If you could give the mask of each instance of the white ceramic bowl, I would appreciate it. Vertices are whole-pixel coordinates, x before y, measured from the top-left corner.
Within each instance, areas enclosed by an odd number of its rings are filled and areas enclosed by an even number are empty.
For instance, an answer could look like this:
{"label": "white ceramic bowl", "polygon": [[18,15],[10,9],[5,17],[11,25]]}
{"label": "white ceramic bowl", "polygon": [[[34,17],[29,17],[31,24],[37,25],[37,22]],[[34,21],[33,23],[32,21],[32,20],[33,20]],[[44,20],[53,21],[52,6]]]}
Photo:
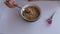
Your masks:
{"label": "white ceramic bowl", "polygon": [[26,19],[22,14],[25,9],[26,8],[30,6],[36,6],[39,10],[39,11],[41,15],[41,11],[39,7],[40,6],[38,6],[34,4],[27,4],[29,5],[24,5],[26,6],[22,7],[21,11],[21,15],[23,18],[24,19],[28,21],[35,21],[39,19],[40,15],[39,16],[38,18],[31,20]]}

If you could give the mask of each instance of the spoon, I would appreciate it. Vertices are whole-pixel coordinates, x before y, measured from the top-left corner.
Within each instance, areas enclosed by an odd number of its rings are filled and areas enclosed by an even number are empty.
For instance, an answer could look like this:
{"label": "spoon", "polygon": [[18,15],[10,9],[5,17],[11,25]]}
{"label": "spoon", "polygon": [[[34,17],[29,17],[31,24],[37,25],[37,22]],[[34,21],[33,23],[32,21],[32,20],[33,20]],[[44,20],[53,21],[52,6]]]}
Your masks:
{"label": "spoon", "polygon": [[52,24],[52,19],[55,14],[55,11],[51,16],[51,17],[47,19],[48,24]]}

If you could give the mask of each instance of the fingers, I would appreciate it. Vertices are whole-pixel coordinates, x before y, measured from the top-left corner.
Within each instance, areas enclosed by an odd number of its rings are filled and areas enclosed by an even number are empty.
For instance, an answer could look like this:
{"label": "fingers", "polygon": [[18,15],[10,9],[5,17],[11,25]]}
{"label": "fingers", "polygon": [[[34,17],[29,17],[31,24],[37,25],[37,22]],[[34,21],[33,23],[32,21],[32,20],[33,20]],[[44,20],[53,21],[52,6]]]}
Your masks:
{"label": "fingers", "polygon": [[5,0],[4,4],[5,2],[5,6],[6,5],[10,8],[15,8],[17,6],[14,6],[18,4],[14,4],[15,2],[15,0],[11,1],[13,0]]}

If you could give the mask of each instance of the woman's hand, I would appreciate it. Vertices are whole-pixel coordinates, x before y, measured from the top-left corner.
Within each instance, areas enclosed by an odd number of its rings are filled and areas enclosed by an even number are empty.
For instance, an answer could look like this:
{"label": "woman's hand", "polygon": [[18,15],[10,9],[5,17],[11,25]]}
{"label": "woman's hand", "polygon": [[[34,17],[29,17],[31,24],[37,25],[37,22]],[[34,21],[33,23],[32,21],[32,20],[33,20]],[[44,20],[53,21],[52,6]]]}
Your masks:
{"label": "woman's hand", "polygon": [[17,5],[15,0],[6,0],[4,1],[5,5],[6,5],[10,8],[15,8]]}

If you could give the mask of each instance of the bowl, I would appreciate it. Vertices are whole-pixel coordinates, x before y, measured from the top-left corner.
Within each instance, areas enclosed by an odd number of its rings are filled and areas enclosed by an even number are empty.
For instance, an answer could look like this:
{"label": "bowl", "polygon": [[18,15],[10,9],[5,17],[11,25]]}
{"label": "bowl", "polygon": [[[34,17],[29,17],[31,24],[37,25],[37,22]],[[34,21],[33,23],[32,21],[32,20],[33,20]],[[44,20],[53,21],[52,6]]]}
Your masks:
{"label": "bowl", "polygon": [[[23,19],[30,22],[37,21],[39,19],[41,12],[40,8],[38,8],[40,7],[34,4],[27,4],[29,5],[24,5],[26,6],[22,7],[21,11],[21,15]],[[32,6],[36,7],[39,11],[36,11],[40,13],[39,14],[37,18],[30,20],[24,17],[22,13],[23,13],[24,10],[28,7],[29,7]]]}

